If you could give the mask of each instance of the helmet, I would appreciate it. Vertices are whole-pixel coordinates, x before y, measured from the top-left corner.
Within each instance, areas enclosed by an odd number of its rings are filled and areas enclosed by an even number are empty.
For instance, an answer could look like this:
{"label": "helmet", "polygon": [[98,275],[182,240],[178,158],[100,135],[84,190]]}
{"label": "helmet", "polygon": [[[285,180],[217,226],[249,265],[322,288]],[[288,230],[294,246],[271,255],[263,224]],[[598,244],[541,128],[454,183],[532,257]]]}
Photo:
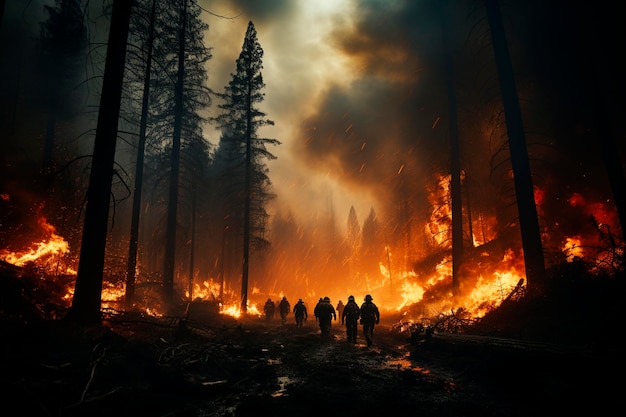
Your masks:
{"label": "helmet", "polygon": [[283,296],[282,298],[283,300],[287,300],[286,296]]}
{"label": "helmet", "polygon": [[371,295],[369,294],[366,295],[364,300],[367,301],[372,301],[373,299]]}
{"label": "helmet", "polygon": [[351,294],[348,298],[348,301],[355,301],[355,297],[352,295]]}
{"label": "helmet", "polygon": [[323,301],[328,302],[330,302],[330,298],[326,296],[326,297],[323,298]]}

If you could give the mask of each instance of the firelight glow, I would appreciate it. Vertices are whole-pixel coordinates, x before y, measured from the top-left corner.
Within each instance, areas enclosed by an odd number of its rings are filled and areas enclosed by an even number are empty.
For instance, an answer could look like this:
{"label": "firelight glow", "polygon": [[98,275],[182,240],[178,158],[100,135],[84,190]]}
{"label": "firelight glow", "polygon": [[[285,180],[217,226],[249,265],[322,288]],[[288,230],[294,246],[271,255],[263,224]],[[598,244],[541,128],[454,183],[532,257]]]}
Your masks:
{"label": "firelight glow", "polygon": [[[262,260],[252,258],[247,312],[254,315],[267,297],[303,298],[310,306],[321,296],[329,296],[335,303],[351,294],[360,299],[370,293],[383,310],[414,316],[464,307],[476,318],[501,301],[526,277],[511,161],[493,57],[484,10],[467,2],[448,2],[449,34],[457,72],[460,160],[462,171],[462,219],[465,248],[460,294],[452,294],[450,167],[450,119],[447,87],[440,64],[445,51],[437,6],[445,2],[340,0],[220,1],[198,0],[209,28],[204,38],[213,55],[207,62],[208,87],[219,94],[230,81],[249,21],[254,22],[263,51],[264,100],[259,107],[276,125],[263,127],[260,136],[277,139],[282,145],[267,150],[278,157],[267,164],[276,199],[268,205],[270,253]],[[540,33],[535,10],[528,2],[511,1],[505,11],[507,25],[520,31],[511,46],[519,79],[520,98],[529,121],[538,124],[526,126],[531,146],[534,198],[541,223],[544,249],[559,261],[570,262],[590,256],[620,229],[604,171],[593,141],[568,129],[552,129],[569,114],[576,116],[564,121],[587,135],[582,109],[564,107],[579,102],[580,88],[551,96],[559,81],[542,72],[549,66],[534,59],[554,56],[546,33],[577,37],[582,28],[560,32],[551,26]],[[45,71],[36,66],[36,42],[49,0],[7,2],[2,29],[10,40],[0,83],[2,120],[13,128],[3,132],[9,139],[0,143],[4,163],[0,197],[12,229],[3,235],[7,248],[0,247],[0,260],[17,265],[31,264],[56,273],[75,274],[79,249],[67,244],[78,240],[82,211],[79,203],[62,201],[63,207],[50,207],[57,230],[36,223],[43,217],[33,210],[41,196],[34,173],[41,169],[43,140],[49,109],[43,105],[40,82]],[[189,272],[180,253],[191,246],[177,248],[179,294],[187,299],[215,300],[223,295],[222,313],[240,316],[241,267],[237,265],[218,279],[216,255],[198,244],[196,262],[202,272]],[[107,274],[102,297],[107,307],[119,305],[125,284],[123,265],[128,239],[126,231],[130,202],[116,199],[115,228],[107,247]],[[67,151],[68,160],[81,159],[92,152],[93,137],[82,133],[95,130],[89,112],[68,107],[58,113],[69,117],[58,124],[58,154]],[[159,284],[160,249],[152,247],[149,258],[137,263],[137,275],[154,290]],[[119,141],[115,163],[131,179],[134,171],[132,142]],[[84,200],[85,178],[71,178],[81,185],[54,182],[55,191],[76,193],[76,200]],[[586,265],[613,267],[611,256],[624,250],[618,243],[613,253],[603,252]],[[108,17],[90,1],[89,25],[104,27]],[[204,139],[216,146],[222,133],[211,124],[204,126]],[[198,240],[218,248],[221,236],[206,231]],[[98,98],[98,85],[83,93],[88,107]],[[103,45],[105,34],[93,29],[90,41]],[[217,97],[204,116],[213,117],[220,111]],[[155,305],[142,305],[150,314],[162,314]],[[96,65],[93,80],[102,78]],[[351,235],[354,222],[360,236]],[[554,63],[570,68],[568,61]],[[367,223],[370,235],[363,239]]]}

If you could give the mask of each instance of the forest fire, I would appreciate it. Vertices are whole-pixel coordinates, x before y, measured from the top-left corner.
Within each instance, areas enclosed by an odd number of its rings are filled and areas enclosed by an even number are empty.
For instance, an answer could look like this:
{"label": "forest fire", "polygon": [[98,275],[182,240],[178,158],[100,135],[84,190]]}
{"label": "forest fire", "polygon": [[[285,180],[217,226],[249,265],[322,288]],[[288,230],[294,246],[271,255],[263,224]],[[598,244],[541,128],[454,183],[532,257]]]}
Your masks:
{"label": "forest fire", "polygon": [[[435,189],[431,191],[429,198],[433,209],[424,230],[427,236],[432,236],[431,246],[445,249],[433,264],[415,263],[413,270],[400,270],[392,261],[393,257],[389,246],[385,247],[387,259],[378,261],[378,270],[374,273],[354,272],[366,276],[367,290],[380,304],[381,309],[395,315],[400,315],[409,322],[422,320],[462,309],[470,317],[476,319],[497,307],[525,280],[523,252],[510,247],[505,239],[498,239],[492,231],[498,228],[485,215],[474,220],[483,232],[481,238],[473,237],[463,263],[459,288],[455,291],[451,288],[452,270],[450,243],[451,213],[449,206],[449,177],[441,176]],[[66,290],[59,302],[67,306],[73,296],[73,279],[68,280],[67,276],[73,277],[77,274],[72,267],[69,244],[43,216],[39,215],[35,225],[28,228],[38,230],[38,236],[20,250],[12,251],[5,249],[0,252],[0,260],[21,267],[29,265],[40,271],[41,279],[54,280],[63,274]],[[242,316],[238,292],[213,277],[201,280],[196,277],[190,290],[184,291],[183,299],[219,304],[219,313],[237,318]],[[560,250],[566,262],[573,262],[588,255],[598,243],[598,235],[590,236],[582,235],[564,236]],[[597,230],[602,231],[616,217],[602,204],[588,204],[580,194],[573,194],[568,203],[572,206],[599,220]],[[119,309],[125,297],[125,281],[122,276],[104,280],[102,291],[102,308]],[[250,290],[246,315],[262,316],[260,306],[270,293],[266,289],[258,288],[258,283]],[[314,294],[307,300],[311,311],[318,294],[326,292],[335,302],[347,296],[340,283],[335,281],[335,287],[305,289],[304,294]],[[145,314],[160,316],[164,314],[159,305],[152,305],[145,299],[138,304]],[[608,263],[610,259],[598,257],[596,263]],[[283,291],[271,295],[275,298],[284,296]],[[358,265],[357,259],[346,261]]]}
{"label": "forest fire", "polygon": [[66,257],[70,252],[69,244],[65,239],[56,233],[56,228],[48,222],[46,218],[42,216],[37,219],[38,228],[41,230],[41,236],[36,240],[25,247],[25,249],[18,251],[10,251],[6,249],[0,249],[0,259],[17,266],[21,267],[30,264],[34,264],[40,269],[52,274],[64,274],[75,275],[76,271],[69,265]]}
{"label": "forest fire", "polygon": [[[347,297],[349,292],[360,298],[369,293],[376,299],[381,310],[410,322],[418,322],[462,310],[467,317],[478,319],[499,306],[514,291],[524,288],[526,279],[523,253],[517,236],[502,232],[496,215],[476,209],[477,215],[464,211],[464,259],[458,272],[460,286],[452,288],[452,260],[451,243],[452,213],[450,207],[450,175],[437,175],[428,194],[430,213],[422,228],[425,241],[416,241],[413,246],[424,257],[411,264],[399,260],[411,259],[414,254],[389,242],[377,252],[364,253],[367,249],[357,245],[341,262],[351,268],[346,274],[338,272],[339,279],[329,279],[325,282],[311,281],[304,277],[298,277],[290,283],[278,273],[272,284],[267,277],[255,277],[248,290],[247,315],[261,316],[263,304],[268,296],[274,299],[287,295],[289,299],[304,298],[311,312],[318,297],[329,295],[334,303]],[[40,206],[36,210],[34,225],[26,225],[27,236],[16,237],[11,245],[14,250],[3,249],[0,253],[2,261],[21,267],[30,266],[38,271],[41,280],[55,281],[66,289],[55,294],[60,305],[69,306],[73,297],[76,272],[68,243],[42,213]],[[610,246],[609,232],[617,220],[614,210],[602,202],[588,201],[581,193],[572,193],[566,201],[571,210],[582,213],[595,226],[582,229],[576,234],[567,234],[570,230],[561,230],[558,224],[547,227],[555,232],[546,235],[547,247],[555,246],[562,261],[570,263],[591,258],[590,269],[613,265],[620,250],[619,243],[614,243],[614,250],[598,252],[598,248]],[[224,281],[209,274],[209,278],[197,277],[183,285],[185,274],[179,274],[181,292],[180,303],[200,302],[217,306],[219,313],[237,318],[242,316],[238,282],[232,279]],[[159,302],[161,283],[158,278],[143,279],[147,276],[159,276],[153,272],[146,274],[144,263],[139,261],[137,268],[139,289],[136,305],[144,314],[159,317],[167,313]],[[101,304],[103,309],[123,310],[126,283],[122,268],[110,269],[103,282]],[[309,266],[332,270],[337,258],[323,257]],[[542,216],[549,203],[544,190],[536,188],[535,194]],[[378,262],[363,262],[367,256],[378,257]],[[295,282],[306,283],[297,294]],[[30,243],[23,244],[16,250],[19,241],[24,242],[28,239]],[[308,274],[305,266],[300,266],[301,273]]]}
{"label": "forest fire", "polygon": [[[622,396],[611,372],[624,358],[620,334],[626,282],[625,142],[621,119],[626,110],[624,69],[618,54],[598,53],[598,45],[618,52],[626,33],[618,3],[500,1],[470,2],[405,1],[211,2],[207,0],[168,2],[39,0],[1,3],[0,63],[0,323],[4,340],[0,364],[0,385],[11,407],[26,415],[90,416],[163,415],[244,416],[309,414],[323,403],[328,413],[345,408],[347,397],[354,415],[390,406],[396,415],[551,416],[584,409],[613,412]],[[337,314],[329,332],[314,313],[318,302],[329,299]],[[341,301],[348,312],[361,305],[361,319],[341,321]],[[265,320],[266,300],[275,302],[273,320]],[[301,299],[307,308],[307,320],[295,320]],[[372,297],[380,316],[367,304]]]}

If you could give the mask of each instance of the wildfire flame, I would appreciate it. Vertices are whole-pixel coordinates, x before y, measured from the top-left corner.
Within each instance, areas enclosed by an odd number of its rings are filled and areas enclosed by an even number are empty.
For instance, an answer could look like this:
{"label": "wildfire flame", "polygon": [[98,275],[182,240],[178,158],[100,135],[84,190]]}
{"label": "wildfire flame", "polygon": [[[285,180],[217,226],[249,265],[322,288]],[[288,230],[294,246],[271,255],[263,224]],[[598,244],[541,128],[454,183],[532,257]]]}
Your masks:
{"label": "wildfire flame", "polygon": [[[31,244],[27,249],[17,252],[12,252],[5,250],[0,250],[0,259],[17,266],[24,266],[30,263],[34,263],[43,268],[49,270],[53,270],[57,269],[59,261],[63,258],[63,256],[69,253],[69,244],[65,239],[56,233],[56,229],[53,225],[49,224],[45,217],[39,217],[37,222],[43,232],[44,236],[38,241]],[[68,267],[64,272],[71,275],[76,273],[73,268]]]}
{"label": "wildfire flame", "polygon": [[[479,215],[471,221],[476,222],[475,230],[481,230],[480,237],[474,235],[469,244],[473,256],[462,261],[462,278],[457,292],[450,285],[452,281],[451,232],[452,216],[450,208],[450,175],[440,176],[428,196],[433,208],[424,230],[430,238],[428,245],[441,251],[441,259],[436,259],[423,269],[410,264],[402,268],[395,264],[390,245],[386,247],[386,259],[379,260],[377,271],[361,271],[355,268],[353,274],[361,277],[366,286],[350,294],[361,298],[366,293],[373,295],[382,311],[399,314],[411,321],[435,316],[443,312],[461,309],[472,318],[479,318],[498,306],[525,281],[524,257],[521,249],[514,249],[503,242],[497,242],[498,223],[494,215]],[[61,269],[67,275],[77,275],[73,268],[60,265],[70,251],[69,244],[42,215],[37,220],[41,236],[20,251],[0,250],[0,259],[17,266],[33,265],[55,277]],[[617,224],[615,212],[604,202],[589,202],[580,194],[574,192],[567,201],[571,207],[596,220],[597,236],[586,233],[559,237],[560,250],[567,263],[586,258],[599,243],[602,234]],[[209,301],[219,305],[219,313],[237,318],[243,316],[238,292],[224,287],[224,283],[214,278],[200,280],[196,278],[191,291],[186,291],[184,295],[188,300]],[[104,308],[118,308],[125,295],[125,281],[119,278],[116,282],[104,281],[102,291],[102,304]],[[246,314],[261,317],[262,313],[258,306],[263,304],[267,296],[277,300],[285,295],[282,290],[272,294],[253,286],[250,290]],[[303,296],[315,301],[322,291],[334,300],[345,300],[349,294],[342,290],[332,291],[341,287],[338,282],[336,288],[303,288]],[[158,307],[145,302],[144,313],[154,316],[163,316]],[[614,260],[606,255],[596,257],[597,264],[609,264]],[[67,291],[62,301],[68,303],[73,298],[73,288],[67,284]],[[540,206],[545,198],[545,193],[536,187],[535,196]],[[409,259],[409,251],[397,255],[398,259]],[[356,258],[345,262],[357,264]],[[618,243],[616,251],[624,250]],[[490,246],[494,241],[501,246]]]}

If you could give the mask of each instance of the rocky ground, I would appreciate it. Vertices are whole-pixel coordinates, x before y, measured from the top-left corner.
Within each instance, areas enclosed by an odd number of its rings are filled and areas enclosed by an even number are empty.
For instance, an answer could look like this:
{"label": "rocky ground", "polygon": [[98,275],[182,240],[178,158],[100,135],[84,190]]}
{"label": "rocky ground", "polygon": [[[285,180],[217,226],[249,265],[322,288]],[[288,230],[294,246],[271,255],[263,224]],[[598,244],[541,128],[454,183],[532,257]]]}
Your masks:
{"label": "rocky ground", "polygon": [[619,350],[607,349],[600,351],[585,345],[571,346],[481,335],[436,333],[429,337],[417,335],[399,321],[388,318],[376,328],[374,345],[368,349],[360,333],[357,345],[346,343],[343,326],[334,322],[332,338],[322,336],[314,321],[309,320],[303,328],[296,328],[292,320],[283,326],[278,320],[269,324],[257,316],[241,320],[220,315],[186,322],[182,325],[146,317],[112,317],[102,328],[77,330],[60,321],[44,321],[27,324],[13,320],[4,320],[0,378],[4,410],[16,410],[5,415],[71,416],[281,416],[323,414],[328,416],[391,413],[395,416],[551,416],[586,410],[599,414],[621,404],[621,371],[616,370],[623,360]]}

